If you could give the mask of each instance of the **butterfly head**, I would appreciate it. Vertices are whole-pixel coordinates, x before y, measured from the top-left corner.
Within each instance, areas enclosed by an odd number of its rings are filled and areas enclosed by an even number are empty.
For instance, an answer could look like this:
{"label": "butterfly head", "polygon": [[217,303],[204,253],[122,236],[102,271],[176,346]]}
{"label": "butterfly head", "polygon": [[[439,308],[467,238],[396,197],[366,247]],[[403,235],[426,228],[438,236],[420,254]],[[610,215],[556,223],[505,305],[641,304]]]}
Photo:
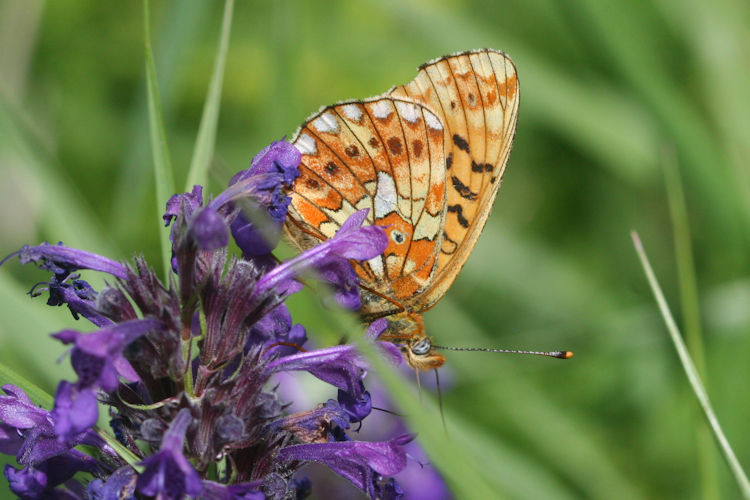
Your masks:
{"label": "butterfly head", "polygon": [[400,345],[404,358],[411,367],[420,371],[436,369],[444,364],[445,358],[434,349],[430,338],[426,335],[421,314],[403,312],[390,317],[389,327],[380,338]]}

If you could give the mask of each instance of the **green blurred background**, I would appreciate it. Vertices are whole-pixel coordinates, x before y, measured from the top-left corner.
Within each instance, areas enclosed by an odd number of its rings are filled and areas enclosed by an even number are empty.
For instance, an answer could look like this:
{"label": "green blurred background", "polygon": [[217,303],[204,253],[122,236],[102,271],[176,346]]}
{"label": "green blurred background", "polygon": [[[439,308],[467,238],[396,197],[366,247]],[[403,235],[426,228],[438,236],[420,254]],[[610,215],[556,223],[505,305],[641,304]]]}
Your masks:
{"label": "green blurred background", "polygon": [[[494,211],[467,265],[447,296],[426,317],[428,331],[443,345],[575,350],[572,361],[450,352],[443,377],[452,381],[444,397],[451,426],[464,425],[483,445],[476,452],[497,482],[499,496],[518,498],[736,498],[740,493],[707,432],[633,250],[629,232],[637,229],[705,379],[718,417],[742,464],[750,464],[750,335],[750,84],[750,4],[737,0],[672,0],[603,2],[599,0],[421,1],[274,1],[239,1],[235,9],[212,176],[214,194],[265,145],[293,132],[319,106],[344,99],[369,97],[413,78],[420,63],[447,53],[481,47],[503,49],[516,61],[521,85],[521,108],[515,145]],[[57,241],[125,260],[139,251],[158,267],[159,208],[155,205],[145,89],[141,2],[0,0],[0,255],[12,252],[25,243]],[[178,186],[184,184],[217,45],[223,3],[178,0],[153,4],[153,41],[167,134]],[[23,294],[46,274],[11,263],[0,268],[0,359],[52,393],[61,375],[70,378],[68,363],[54,364],[63,349],[46,334],[74,324],[67,310],[49,308]],[[677,245],[667,188],[683,188],[690,234]],[[303,295],[292,301],[294,320],[310,326],[311,336],[326,329]],[[699,293],[691,295],[693,277]]]}

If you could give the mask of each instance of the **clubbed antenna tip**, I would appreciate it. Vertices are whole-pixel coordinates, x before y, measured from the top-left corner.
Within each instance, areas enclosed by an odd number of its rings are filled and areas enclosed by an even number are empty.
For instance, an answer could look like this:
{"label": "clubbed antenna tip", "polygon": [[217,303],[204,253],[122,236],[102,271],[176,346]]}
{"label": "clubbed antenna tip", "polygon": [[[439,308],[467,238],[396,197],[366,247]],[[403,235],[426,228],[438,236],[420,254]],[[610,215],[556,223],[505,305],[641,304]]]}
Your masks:
{"label": "clubbed antenna tip", "polygon": [[522,354],[534,355],[558,358],[559,359],[568,359],[573,357],[574,353],[567,350],[546,352],[522,350],[501,349],[485,348],[467,348],[443,346],[432,345],[433,348],[438,349],[458,351],[469,351],[490,352],[499,353]]}

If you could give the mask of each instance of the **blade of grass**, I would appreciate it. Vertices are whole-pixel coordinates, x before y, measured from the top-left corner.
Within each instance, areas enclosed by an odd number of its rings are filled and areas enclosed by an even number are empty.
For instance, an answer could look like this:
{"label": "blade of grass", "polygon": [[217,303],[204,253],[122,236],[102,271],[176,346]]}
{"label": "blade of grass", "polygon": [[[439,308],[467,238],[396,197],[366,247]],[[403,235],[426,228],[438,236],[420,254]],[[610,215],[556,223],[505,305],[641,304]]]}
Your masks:
{"label": "blade of grass", "polygon": [[226,0],[222,23],[219,45],[206,99],[203,110],[190,168],[186,182],[185,191],[190,191],[193,185],[206,185],[210,163],[213,156],[220,106],[221,95],[231,28],[234,0]]}
{"label": "blade of grass", "polygon": [[735,479],[744,499],[750,499],[750,483],[727,439],[723,432],[716,416],[710,403],[708,395],[669,309],[668,305],[645,253],[643,246],[637,233],[634,230],[631,234],[636,252],[639,258],[666,325],[687,377],[710,426],[716,440]]}
{"label": "blade of grass", "polygon": [[[144,41],[147,87],[149,117],[156,190],[156,199],[157,207],[164,208],[169,197],[175,192],[174,180],[161,111],[161,105],[151,44],[150,29],[150,17],[149,0],[144,0]],[[161,235],[160,239],[164,275],[168,277],[170,271],[171,247],[168,231],[164,231],[160,223],[159,228]]]}
{"label": "blade of grass", "polygon": [[[694,359],[698,373],[707,384],[707,373],[701,325],[698,295],[686,205],[678,163],[673,150],[664,150],[663,161],[667,193],[672,221],[676,263],[677,263],[679,284],[686,343]],[[719,484],[710,433],[702,421],[696,420],[696,429],[702,492],[701,498],[708,499],[719,498]]]}

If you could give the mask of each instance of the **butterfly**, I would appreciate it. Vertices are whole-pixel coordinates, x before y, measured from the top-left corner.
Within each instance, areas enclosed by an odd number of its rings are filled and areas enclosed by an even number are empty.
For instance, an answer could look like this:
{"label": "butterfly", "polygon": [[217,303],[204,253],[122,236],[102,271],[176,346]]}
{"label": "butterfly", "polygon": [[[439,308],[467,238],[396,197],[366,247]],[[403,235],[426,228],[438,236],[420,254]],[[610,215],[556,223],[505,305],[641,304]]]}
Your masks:
{"label": "butterfly", "polygon": [[384,254],[365,262],[352,262],[362,285],[360,314],[366,323],[387,316],[390,325],[379,338],[400,345],[407,363],[418,371],[439,368],[445,360],[425,333],[422,315],[443,297],[466,262],[486,222],[502,180],[513,141],[518,114],[519,88],[515,65],[505,53],[485,48],[441,57],[419,67],[416,78],[377,97],[347,101],[322,108],[302,125],[291,141],[301,153],[300,175],[294,183],[285,232],[303,250],[333,236],[350,214],[369,207],[367,222],[383,227],[390,241]]}

